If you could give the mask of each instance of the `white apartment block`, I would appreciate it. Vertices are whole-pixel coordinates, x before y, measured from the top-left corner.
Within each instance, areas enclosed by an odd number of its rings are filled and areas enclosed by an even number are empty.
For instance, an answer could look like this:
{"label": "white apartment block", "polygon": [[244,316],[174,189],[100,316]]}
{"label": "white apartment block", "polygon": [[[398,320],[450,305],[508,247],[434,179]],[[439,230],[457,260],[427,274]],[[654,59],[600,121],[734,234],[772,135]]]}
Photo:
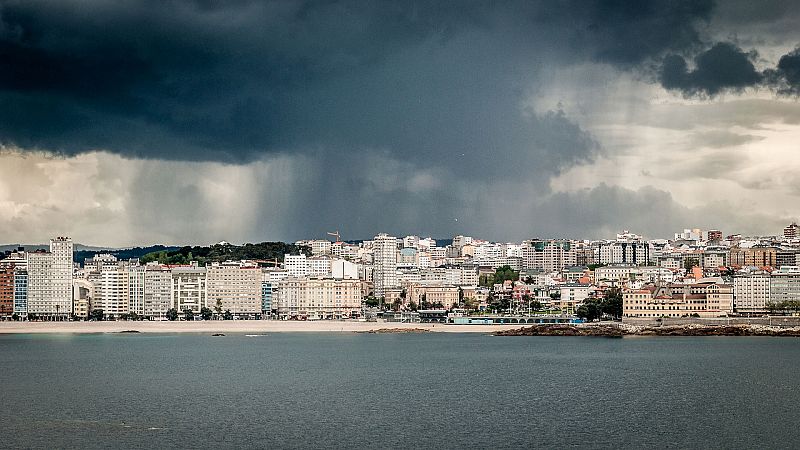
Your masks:
{"label": "white apartment block", "polygon": [[172,272],[169,267],[156,264],[148,264],[144,266],[145,268],[145,278],[144,303],[142,316],[158,319],[165,319],[167,311],[172,307]]}
{"label": "white apartment block", "polygon": [[227,262],[222,264],[215,263],[206,268],[206,297],[208,307],[212,308],[221,307],[222,311],[230,311],[236,316],[257,316],[261,314],[262,308],[262,270],[255,265],[244,265],[240,263]]}
{"label": "white apartment block", "polygon": [[330,277],[332,272],[332,262],[333,258],[329,256],[314,256],[306,259],[307,267],[307,275],[310,277]]}
{"label": "white apartment block", "polygon": [[282,319],[338,319],[359,316],[361,307],[361,284],[359,280],[351,279],[336,280],[331,278],[286,278],[278,282],[277,296],[273,300],[273,307]]}
{"label": "white apartment block", "polygon": [[381,233],[374,238],[373,243],[373,278],[375,297],[383,297],[386,289],[398,287],[397,274],[397,238]]}
{"label": "white apartment block", "polygon": [[50,240],[50,252],[39,252],[27,253],[28,261],[27,312],[38,316],[67,318],[72,312],[72,306],[73,244],[71,238],[60,237]]}
{"label": "white apartment block", "polygon": [[599,245],[596,251],[596,260],[603,264],[627,264],[638,265],[647,264],[650,260],[650,245],[646,242],[606,242]]}
{"label": "white apartment block", "polygon": [[284,268],[288,271],[290,277],[304,277],[308,276],[308,266],[307,259],[306,255],[302,253],[298,255],[290,255],[288,254],[284,255]]}
{"label": "white apartment block", "polygon": [[182,266],[171,268],[172,290],[172,307],[178,310],[179,313],[189,310],[196,314],[200,314],[200,309],[207,306],[206,297],[206,268],[194,266]]}
{"label": "white apartment block", "polygon": [[95,294],[91,307],[92,310],[101,309],[106,316],[117,317],[122,314],[127,314],[129,311],[129,269],[125,263],[119,263],[115,266],[109,265],[104,265],[99,273],[99,277],[96,279]]}
{"label": "white apartment block", "polygon": [[767,311],[767,306],[770,301],[770,277],[769,273],[760,271],[746,275],[734,277],[733,283],[734,301],[734,307],[736,312],[741,314],[754,313],[759,314]]}

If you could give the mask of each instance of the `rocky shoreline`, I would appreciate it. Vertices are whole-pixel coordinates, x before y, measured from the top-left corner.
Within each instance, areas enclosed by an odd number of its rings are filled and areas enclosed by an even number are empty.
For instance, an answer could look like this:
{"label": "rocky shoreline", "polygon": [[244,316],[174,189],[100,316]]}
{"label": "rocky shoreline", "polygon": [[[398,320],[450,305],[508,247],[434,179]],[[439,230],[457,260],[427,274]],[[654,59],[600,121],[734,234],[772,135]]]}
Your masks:
{"label": "rocky shoreline", "polygon": [[752,325],[679,325],[652,327],[647,326],[591,324],[580,325],[564,324],[555,324],[551,325],[537,325],[510,330],[497,331],[491,334],[495,336],[586,336],[609,337],[638,336],[767,336],[800,337],[800,328],[786,328]]}
{"label": "rocky shoreline", "polygon": [[356,333],[375,334],[398,333],[404,334],[409,333],[427,333],[431,332],[431,330],[419,328],[381,328],[379,329],[375,329],[360,331],[356,331]]}

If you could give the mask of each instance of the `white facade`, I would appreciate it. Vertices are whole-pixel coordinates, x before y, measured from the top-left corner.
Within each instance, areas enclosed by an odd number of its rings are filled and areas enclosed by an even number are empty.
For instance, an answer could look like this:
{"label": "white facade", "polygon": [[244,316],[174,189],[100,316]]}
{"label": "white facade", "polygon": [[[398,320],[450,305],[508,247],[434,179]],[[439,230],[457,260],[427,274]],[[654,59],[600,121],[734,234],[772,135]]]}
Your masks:
{"label": "white facade", "polygon": [[287,271],[291,277],[304,277],[308,276],[308,265],[306,255],[302,253],[298,255],[292,255],[286,254],[284,257],[284,266]]}
{"label": "white facade", "polygon": [[207,306],[206,297],[206,269],[194,266],[184,266],[182,267],[175,267],[171,269],[172,287],[172,307],[176,309],[180,314],[189,309],[195,314],[199,314],[201,308]]}
{"label": "white facade", "polygon": [[227,263],[215,264],[207,267],[206,276],[206,292],[207,306],[213,309],[219,307],[224,311],[231,311],[235,316],[252,315],[260,315],[262,308],[262,270],[255,265],[245,265],[238,263]]}
{"label": "white facade", "polygon": [[397,239],[382,232],[373,239],[373,279],[375,296],[380,297],[384,296],[386,289],[398,287],[397,274]]}
{"label": "white facade", "polygon": [[273,301],[273,307],[281,318],[288,319],[338,319],[356,316],[360,314],[361,302],[361,292],[360,281],[351,279],[335,280],[331,278],[287,278],[278,282],[277,296]]}
{"label": "white facade", "polygon": [[770,275],[764,271],[743,276],[738,276],[734,277],[733,289],[734,299],[734,307],[737,313],[761,313],[765,312],[770,301]]}
{"label": "white facade", "polygon": [[72,312],[72,306],[73,244],[70,238],[59,237],[50,240],[50,252],[39,252],[27,253],[28,259],[27,264],[28,268],[27,305],[28,314],[35,314],[41,316],[67,318]]}

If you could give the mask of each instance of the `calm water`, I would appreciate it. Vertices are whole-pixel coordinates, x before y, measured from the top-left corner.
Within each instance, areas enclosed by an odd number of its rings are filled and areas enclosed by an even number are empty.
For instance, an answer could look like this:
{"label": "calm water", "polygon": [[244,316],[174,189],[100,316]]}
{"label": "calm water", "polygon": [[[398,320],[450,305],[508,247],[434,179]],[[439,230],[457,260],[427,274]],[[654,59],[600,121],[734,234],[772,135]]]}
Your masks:
{"label": "calm water", "polygon": [[107,447],[154,448],[399,447],[407,448],[574,447],[775,448],[800,446],[798,381],[800,377],[800,338],[598,338],[498,337],[462,334],[381,335],[337,334],[272,334],[262,337],[187,335],[0,335],[0,447],[79,448]]}

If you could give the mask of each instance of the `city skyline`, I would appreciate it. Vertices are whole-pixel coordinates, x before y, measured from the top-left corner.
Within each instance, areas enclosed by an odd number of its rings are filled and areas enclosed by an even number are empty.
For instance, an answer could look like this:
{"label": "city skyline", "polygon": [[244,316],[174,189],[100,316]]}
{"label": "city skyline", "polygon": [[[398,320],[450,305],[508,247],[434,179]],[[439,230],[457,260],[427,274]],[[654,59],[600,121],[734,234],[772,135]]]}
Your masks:
{"label": "city skyline", "polygon": [[635,5],[598,1],[585,3],[513,2],[497,5],[428,2],[380,3],[235,2],[216,5],[182,0],[154,9],[142,3],[97,2],[0,2],[0,46],[5,57],[0,93],[0,204],[6,213],[0,219],[5,242],[30,242],[36,236],[68,234],[78,242],[116,247],[168,243],[291,241],[341,228],[346,237],[365,238],[380,230],[399,235],[412,232],[433,236],[479,235],[502,241],[521,240],[531,235],[600,238],[627,227],[663,236],[688,225],[765,235],[798,218],[795,144],[800,137],[798,42],[794,29],[800,10],[796,2],[640,2]]}

